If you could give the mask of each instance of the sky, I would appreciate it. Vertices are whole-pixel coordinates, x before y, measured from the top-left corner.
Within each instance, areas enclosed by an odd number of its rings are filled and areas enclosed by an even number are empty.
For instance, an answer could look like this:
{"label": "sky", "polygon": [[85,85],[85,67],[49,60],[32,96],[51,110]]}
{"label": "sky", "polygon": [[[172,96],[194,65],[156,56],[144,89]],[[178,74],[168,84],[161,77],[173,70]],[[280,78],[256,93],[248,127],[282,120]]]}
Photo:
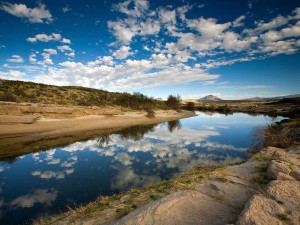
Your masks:
{"label": "sky", "polygon": [[224,99],[235,99],[278,96],[300,93],[300,53],[300,2],[296,0],[249,0],[245,1],[225,0],[194,1],[190,0],[120,0],[88,0],[84,1],[70,0],[55,1],[51,0],[32,1],[28,0],[0,1],[0,78],[5,79],[31,81],[46,84],[83,86],[117,92],[139,92],[157,98],[165,98],[170,94],[179,94],[185,99],[201,97],[212,94]]}

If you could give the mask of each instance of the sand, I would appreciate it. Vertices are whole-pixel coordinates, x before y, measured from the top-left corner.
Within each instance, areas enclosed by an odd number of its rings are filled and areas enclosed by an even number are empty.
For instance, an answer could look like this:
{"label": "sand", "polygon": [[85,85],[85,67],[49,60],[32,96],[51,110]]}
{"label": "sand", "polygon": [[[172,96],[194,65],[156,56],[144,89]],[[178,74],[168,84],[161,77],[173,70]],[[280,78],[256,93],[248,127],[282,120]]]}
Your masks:
{"label": "sand", "polygon": [[87,139],[100,134],[121,130],[132,126],[153,124],[194,116],[194,112],[186,111],[177,112],[172,110],[161,111],[161,110],[156,112],[155,118],[150,119],[146,117],[146,113],[142,111],[128,112],[111,116],[103,115],[90,115],[67,119],[57,119],[42,117],[30,124],[18,123],[0,124],[0,158],[5,158],[16,157],[28,153],[50,148],[53,147],[66,145],[75,141]]}

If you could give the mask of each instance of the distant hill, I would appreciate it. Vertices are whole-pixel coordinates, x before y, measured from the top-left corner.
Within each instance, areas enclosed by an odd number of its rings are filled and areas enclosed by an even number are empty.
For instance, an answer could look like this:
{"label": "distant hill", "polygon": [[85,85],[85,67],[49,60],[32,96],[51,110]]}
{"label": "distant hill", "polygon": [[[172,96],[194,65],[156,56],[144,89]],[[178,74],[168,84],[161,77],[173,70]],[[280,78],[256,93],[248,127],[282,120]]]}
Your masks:
{"label": "distant hill", "polygon": [[132,94],[126,93],[110,92],[102,90],[90,88],[73,86],[60,86],[48,85],[30,82],[7,80],[0,79],[0,101],[21,102],[52,104],[62,105],[85,106],[98,106],[113,105],[126,107],[134,109],[157,108],[165,108],[166,106],[165,102],[150,98],[140,93],[136,93]]}
{"label": "distant hill", "polygon": [[216,96],[212,95],[208,95],[204,97],[199,99],[200,101],[207,102],[212,102],[223,101],[223,100]]}
{"label": "distant hill", "polygon": [[273,101],[277,100],[276,101],[280,100],[285,99],[300,98],[300,94],[295,94],[293,95],[280,96],[272,97],[255,97],[247,99],[243,99],[245,100],[256,101]]}

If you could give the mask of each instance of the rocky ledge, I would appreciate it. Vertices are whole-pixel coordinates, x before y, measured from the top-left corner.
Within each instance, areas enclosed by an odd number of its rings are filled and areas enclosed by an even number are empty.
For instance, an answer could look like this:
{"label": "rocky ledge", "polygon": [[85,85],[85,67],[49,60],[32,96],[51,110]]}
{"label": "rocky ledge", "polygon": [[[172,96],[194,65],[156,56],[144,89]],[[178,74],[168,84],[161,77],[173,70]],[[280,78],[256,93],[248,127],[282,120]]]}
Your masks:
{"label": "rocky ledge", "polygon": [[130,213],[112,224],[143,225],[153,224],[160,225],[176,224],[195,225],[215,225],[234,224],[245,225],[252,224],[263,225],[300,224],[300,146],[296,146],[289,150],[285,150],[272,147],[268,147],[243,164],[230,166],[216,173],[213,177],[204,179],[199,182],[194,184],[190,190],[179,191],[169,195],[157,201],[154,201],[145,206]]}

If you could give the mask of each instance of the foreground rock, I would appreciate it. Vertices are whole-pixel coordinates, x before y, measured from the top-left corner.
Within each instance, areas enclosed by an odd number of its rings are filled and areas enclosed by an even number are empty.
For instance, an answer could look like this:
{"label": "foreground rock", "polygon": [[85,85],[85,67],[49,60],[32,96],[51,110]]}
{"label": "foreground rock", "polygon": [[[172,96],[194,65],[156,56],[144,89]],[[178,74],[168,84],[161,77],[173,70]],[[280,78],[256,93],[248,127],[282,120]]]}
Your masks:
{"label": "foreground rock", "polygon": [[188,190],[190,191],[181,191],[168,196],[159,201],[151,203],[145,207],[138,210],[127,216],[114,224],[119,225],[143,225],[162,224],[166,225],[181,224],[191,225],[195,224],[204,225],[210,224],[221,225],[233,222],[235,216],[235,212],[234,208],[230,207],[225,203],[214,199],[197,191]]}
{"label": "foreground rock", "polygon": [[268,167],[267,174],[271,179],[276,179],[269,182],[267,186],[263,192],[259,194],[255,194],[247,204],[237,222],[238,225],[243,225],[252,224],[256,225],[291,224],[300,224],[300,183],[299,174],[300,150],[293,150],[289,152],[285,152],[278,150],[273,153],[273,156],[277,156],[277,160],[272,160]]}

